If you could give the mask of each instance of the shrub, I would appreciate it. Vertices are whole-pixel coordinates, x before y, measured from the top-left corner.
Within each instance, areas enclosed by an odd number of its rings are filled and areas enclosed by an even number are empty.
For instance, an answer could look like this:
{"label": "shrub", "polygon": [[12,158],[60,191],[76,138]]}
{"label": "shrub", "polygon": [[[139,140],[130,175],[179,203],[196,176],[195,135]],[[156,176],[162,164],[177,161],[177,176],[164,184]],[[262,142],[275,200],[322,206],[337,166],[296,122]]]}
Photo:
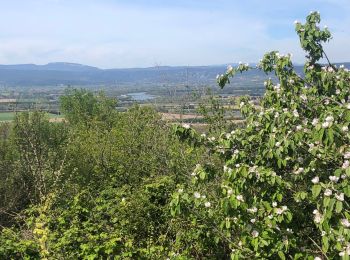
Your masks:
{"label": "shrub", "polygon": [[[220,155],[223,160],[222,168],[214,173],[205,165],[197,165],[192,174],[192,181],[186,184],[185,188],[173,193],[172,210],[176,222],[188,228],[179,230],[179,237],[188,239],[177,240],[181,243],[174,248],[174,253],[190,256],[199,251],[202,257],[217,255],[219,251],[231,259],[252,258],[287,258],[300,259],[326,258],[332,259],[341,256],[347,259],[350,254],[350,217],[349,206],[350,188],[349,181],[350,137],[348,128],[350,120],[350,72],[343,66],[338,67],[330,63],[323,65],[317,62],[323,57],[328,60],[321,43],[329,40],[331,35],[327,28],[319,29],[320,16],[318,12],[313,12],[307,16],[305,25],[296,21],[296,30],[302,47],[307,53],[303,76],[297,74],[294,69],[290,55],[282,55],[275,51],[265,54],[257,67],[267,73],[274,73],[278,81],[274,83],[272,79],[265,80],[266,92],[259,107],[254,106],[248,97],[242,97],[240,104],[241,112],[245,117],[246,122],[245,126],[229,133],[223,133],[219,139],[193,137],[200,140],[209,151]],[[241,64],[236,68],[229,67],[226,73],[218,76],[218,85],[223,88],[236,73],[242,73],[253,68],[246,64]],[[211,248],[206,248],[211,241]]]}

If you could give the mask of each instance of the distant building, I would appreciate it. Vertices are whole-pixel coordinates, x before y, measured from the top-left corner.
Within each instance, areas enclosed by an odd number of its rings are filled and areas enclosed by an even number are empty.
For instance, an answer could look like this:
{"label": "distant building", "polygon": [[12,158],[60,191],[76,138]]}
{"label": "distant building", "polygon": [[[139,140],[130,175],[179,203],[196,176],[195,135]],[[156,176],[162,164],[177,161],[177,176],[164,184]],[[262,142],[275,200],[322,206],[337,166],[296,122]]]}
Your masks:
{"label": "distant building", "polygon": [[0,96],[0,103],[15,103],[18,101],[16,99],[2,98]]}

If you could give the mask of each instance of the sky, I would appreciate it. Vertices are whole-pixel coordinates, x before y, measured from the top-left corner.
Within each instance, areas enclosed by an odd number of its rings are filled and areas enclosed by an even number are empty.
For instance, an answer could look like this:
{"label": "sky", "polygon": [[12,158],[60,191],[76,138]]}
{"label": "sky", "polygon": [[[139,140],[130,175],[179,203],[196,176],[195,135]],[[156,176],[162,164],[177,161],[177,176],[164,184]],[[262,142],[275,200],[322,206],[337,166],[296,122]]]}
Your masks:
{"label": "sky", "polygon": [[26,63],[45,64],[51,62],[71,62],[106,68],[117,68],[189,65],[212,65],[239,62],[258,62],[265,52],[278,49],[282,53],[292,53],[294,63],[304,62],[304,54],[299,45],[299,41],[294,29],[294,20],[303,22],[310,11],[318,10],[321,14],[321,26],[327,25],[334,38],[324,47],[332,62],[350,61],[350,0],[209,0],[0,0],[0,64],[22,64]]}

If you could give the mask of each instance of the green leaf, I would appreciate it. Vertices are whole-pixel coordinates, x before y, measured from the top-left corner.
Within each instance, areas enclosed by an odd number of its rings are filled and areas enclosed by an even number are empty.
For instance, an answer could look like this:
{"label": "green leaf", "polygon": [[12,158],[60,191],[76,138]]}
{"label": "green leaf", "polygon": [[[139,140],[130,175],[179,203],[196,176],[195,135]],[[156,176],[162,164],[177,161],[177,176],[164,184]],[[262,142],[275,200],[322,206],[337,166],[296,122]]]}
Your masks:
{"label": "green leaf", "polygon": [[342,211],[343,207],[343,203],[341,201],[337,201],[336,206],[336,212],[339,213]]}
{"label": "green leaf", "polygon": [[231,227],[231,223],[229,219],[227,218],[225,222],[226,229],[229,229]]}
{"label": "green leaf", "polygon": [[329,197],[325,197],[323,200],[323,205],[325,208],[329,205],[330,199]]}
{"label": "green leaf", "polygon": [[329,248],[329,241],[327,236],[323,236],[322,239],[322,250],[325,252],[327,252]]}
{"label": "green leaf", "polygon": [[280,259],[285,260],[286,259],[284,253],[281,251],[279,251],[278,254],[280,258]]}
{"label": "green leaf", "polygon": [[334,140],[334,136],[333,131],[330,127],[330,129],[328,129],[327,136],[330,144],[332,144]]}
{"label": "green leaf", "polygon": [[344,194],[348,197],[350,197],[350,185],[347,185],[347,186],[343,188]]}
{"label": "green leaf", "polygon": [[314,185],[312,188],[312,192],[313,198],[315,198],[320,194],[321,190],[321,186],[318,184]]}
{"label": "green leaf", "polygon": [[206,172],[202,170],[201,172],[200,170],[199,176],[201,180],[204,180],[206,177]]}

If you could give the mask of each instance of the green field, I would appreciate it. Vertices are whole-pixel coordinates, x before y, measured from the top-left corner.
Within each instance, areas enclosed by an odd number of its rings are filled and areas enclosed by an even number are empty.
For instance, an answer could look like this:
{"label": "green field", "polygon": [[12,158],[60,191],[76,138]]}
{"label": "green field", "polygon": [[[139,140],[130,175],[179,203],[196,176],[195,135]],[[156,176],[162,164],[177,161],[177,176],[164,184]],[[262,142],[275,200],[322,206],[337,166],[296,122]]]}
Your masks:
{"label": "green field", "polygon": [[[16,112],[0,112],[0,122],[7,121],[12,121],[14,118],[16,114]],[[49,118],[63,118],[63,115],[58,115],[49,113]]]}
{"label": "green field", "polygon": [[13,120],[13,119],[15,115],[15,113],[13,112],[3,112],[5,113],[0,113],[0,121],[9,121]]}

